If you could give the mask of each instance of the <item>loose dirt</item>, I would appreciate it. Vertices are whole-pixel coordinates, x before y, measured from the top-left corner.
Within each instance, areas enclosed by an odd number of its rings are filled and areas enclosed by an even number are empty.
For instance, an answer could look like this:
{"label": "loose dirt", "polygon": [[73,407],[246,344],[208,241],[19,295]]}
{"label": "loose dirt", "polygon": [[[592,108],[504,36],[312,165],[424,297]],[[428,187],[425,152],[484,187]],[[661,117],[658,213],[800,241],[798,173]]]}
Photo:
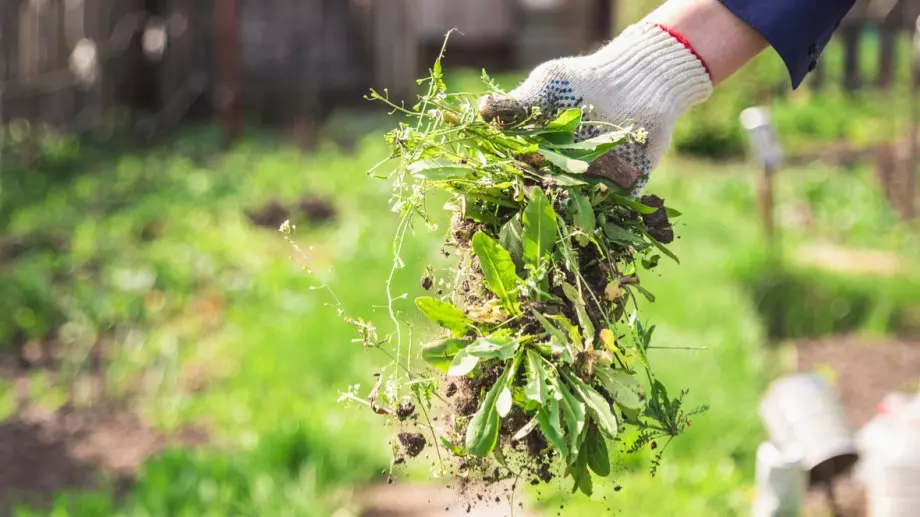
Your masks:
{"label": "loose dirt", "polygon": [[[512,517],[511,503],[504,494],[485,496],[480,499],[474,496],[458,494],[455,490],[440,485],[410,484],[403,485],[395,484],[374,486],[365,491],[360,499],[363,510],[359,515],[366,517]],[[528,511],[515,502],[513,517],[533,517],[535,514]]]}

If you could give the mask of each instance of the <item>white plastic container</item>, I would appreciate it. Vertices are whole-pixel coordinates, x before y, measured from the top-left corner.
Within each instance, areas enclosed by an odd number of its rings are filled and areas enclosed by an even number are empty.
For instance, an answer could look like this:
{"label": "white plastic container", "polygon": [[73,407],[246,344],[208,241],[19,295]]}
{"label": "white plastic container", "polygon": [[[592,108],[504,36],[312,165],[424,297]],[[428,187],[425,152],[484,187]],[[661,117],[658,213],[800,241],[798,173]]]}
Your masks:
{"label": "white plastic container", "polygon": [[873,433],[865,437],[872,440],[869,449],[869,460],[861,473],[867,484],[868,510],[868,517],[914,517],[920,515],[920,397],[916,397],[913,401],[898,406],[896,411],[887,414],[883,425],[878,426]]}
{"label": "white plastic container", "polygon": [[856,440],[859,456],[859,460],[854,469],[854,478],[864,486],[868,486],[874,476],[878,460],[878,452],[896,432],[894,428],[898,415],[902,415],[911,400],[909,396],[901,393],[890,393],[877,406],[876,413],[871,420],[862,427],[856,434]]}
{"label": "white plastic container", "polygon": [[827,481],[850,469],[858,458],[856,444],[837,398],[829,386],[819,377],[809,374],[798,374],[779,379],[770,386],[760,403],[760,413],[772,441],[783,454],[790,457],[800,456],[803,468],[810,473],[810,482]]}
{"label": "white plastic container", "polygon": [[802,466],[801,462],[798,458],[785,455],[770,442],[764,442],[758,447],[756,461],[756,496],[753,509],[753,517],[793,517],[798,515],[808,484],[808,477]]}

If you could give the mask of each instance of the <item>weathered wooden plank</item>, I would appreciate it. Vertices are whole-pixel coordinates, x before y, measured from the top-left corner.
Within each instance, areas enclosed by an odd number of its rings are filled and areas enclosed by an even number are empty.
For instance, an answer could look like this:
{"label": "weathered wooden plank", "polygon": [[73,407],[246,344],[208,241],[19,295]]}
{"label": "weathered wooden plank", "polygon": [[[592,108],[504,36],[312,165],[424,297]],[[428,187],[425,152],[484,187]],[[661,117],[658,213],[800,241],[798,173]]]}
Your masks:
{"label": "weathered wooden plank", "polygon": [[418,61],[419,47],[418,28],[416,16],[417,10],[417,0],[381,0],[375,3],[373,16],[374,66],[375,73],[374,83],[377,88],[387,88],[394,99],[407,100],[414,98],[416,85],[415,78],[419,66]]}
{"label": "weathered wooden plank", "polygon": [[855,23],[846,25],[841,29],[840,36],[843,45],[844,55],[844,59],[843,86],[846,91],[853,92],[859,89],[862,82],[860,68],[860,47],[859,43],[862,32],[862,25]]}

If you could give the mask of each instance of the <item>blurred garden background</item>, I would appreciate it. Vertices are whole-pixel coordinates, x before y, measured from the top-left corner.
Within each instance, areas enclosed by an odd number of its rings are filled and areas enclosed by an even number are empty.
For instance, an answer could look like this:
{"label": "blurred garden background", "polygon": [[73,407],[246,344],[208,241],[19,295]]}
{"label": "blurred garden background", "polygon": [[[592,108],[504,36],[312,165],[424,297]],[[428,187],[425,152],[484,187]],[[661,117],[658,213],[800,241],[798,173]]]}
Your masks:
{"label": "blurred garden background", "polygon": [[[509,90],[542,60],[589,50],[656,6],[658,1],[571,0],[443,1],[433,0],[0,0],[0,516],[357,516],[438,515],[424,510],[374,508],[366,495],[387,480],[391,434],[367,408],[338,401],[350,389],[366,397],[383,358],[363,349],[339,313],[381,320],[397,219],[388,207],[389,184],[366,173],[388,153],[382,135],[398,121],[361,97],[371,86],[410,98],[449,29],[456,26],[444,63],[451,91],[482,91],[481,67]],[[920,253],[913,118],[918,117],[913,37],[920,1],[861,1],[802,88],[792,93],[782,62],[769,50],[680,122],[672,150],[647,187],[683,213],[674,249],[682,264],[664,263],[647,285],[659,301],[647,305],[659,344],[683,349],[655,350],[659,376],[691,390],[687,400],[712,408],[671,445],[654,479],[647,461],[626,463],[592,499],[570,495],[568,485],[522,491],[532,515],[745,515],[752,504],[755,449],[764,436],[756,405],[771,377],[797,370],[819,371],[836,387],[853,427],[862,426],[886,391],[920,389]],[[762,169],[749,155],[740,112],[755,105],[769,107],[786,159],[774,177],[774,241],[766,240],[758,200]],[[423,267],[437,258],[443,233],[420,228],[401,251],[405,266],[394,278],[394,292],[415,296]],[[424,463],[399,474],[397,486],[433,482]],[[288,219],[306,256],[296,255],[277,229]],[[818,493],[814,516],[828,508]]]}

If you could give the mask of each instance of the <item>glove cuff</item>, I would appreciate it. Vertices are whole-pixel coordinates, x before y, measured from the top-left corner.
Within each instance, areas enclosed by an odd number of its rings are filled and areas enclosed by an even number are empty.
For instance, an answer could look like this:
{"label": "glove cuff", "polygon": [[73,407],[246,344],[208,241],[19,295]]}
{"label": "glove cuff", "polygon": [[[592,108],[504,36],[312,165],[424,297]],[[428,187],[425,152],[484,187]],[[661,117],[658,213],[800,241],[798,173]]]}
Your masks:
{"label": "glove cuff", "polygon": [[638,120],[659,118],[663,111],[671,111],[671,115],[675,118],[695,105],[706,100],[711,95],[713,87],[707,66],[686,40],[679,34],[664,27],[645,22],[641,22],[629,27],[610,43],[592,55],[581,58],[590,67],[595,69],[597,77],[606,77],[612,82],[617,82],[617,89],[631,93],[630,104],[656,111],[657,113],[633,113],[634,118]]}

